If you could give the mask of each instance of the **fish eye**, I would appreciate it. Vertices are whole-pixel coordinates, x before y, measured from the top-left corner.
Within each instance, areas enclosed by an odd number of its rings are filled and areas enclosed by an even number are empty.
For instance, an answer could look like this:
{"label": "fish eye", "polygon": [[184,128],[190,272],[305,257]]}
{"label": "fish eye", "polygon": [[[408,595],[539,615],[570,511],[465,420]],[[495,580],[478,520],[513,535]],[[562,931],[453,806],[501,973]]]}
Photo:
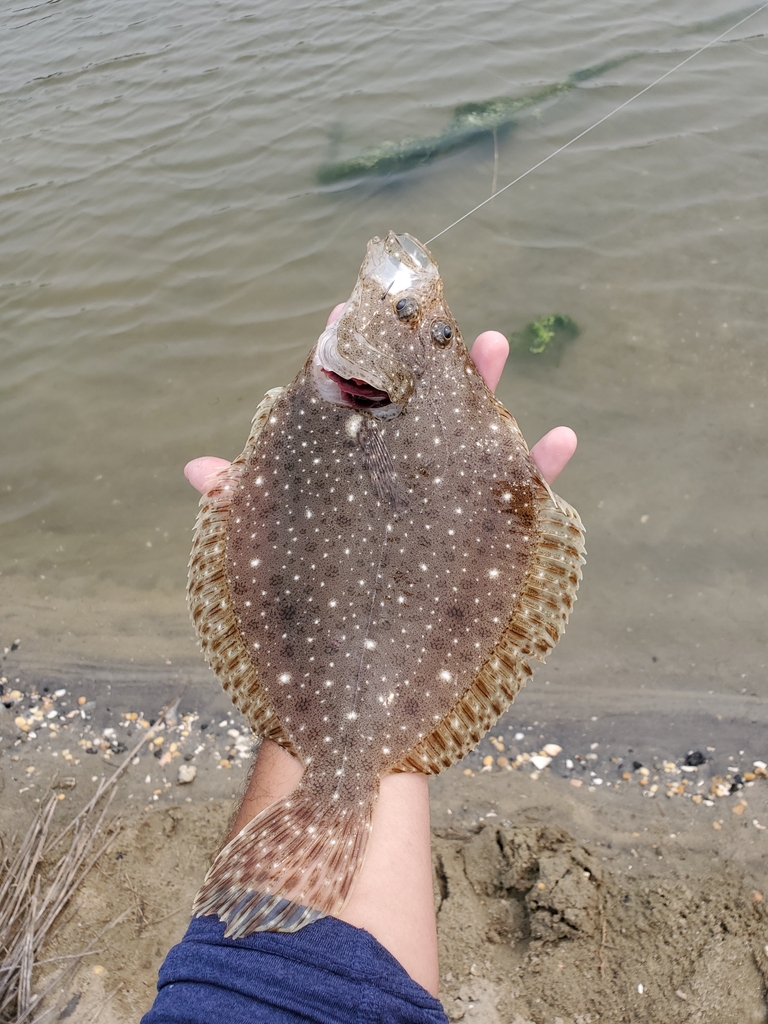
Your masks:
{"label": "fish eye", "polygon": [[439,321],[432,326],[432,337],[434,342],[441,347],[446,347],[450,342],[453,336],[453,329],[447,322]]}
{"label": "fish eye", "polygon": [[411,296],[403,296],[396,302],[394,307],[396,314],[400,320],[407,321],[413,321],[419,316],[419,305],[416,299]]}

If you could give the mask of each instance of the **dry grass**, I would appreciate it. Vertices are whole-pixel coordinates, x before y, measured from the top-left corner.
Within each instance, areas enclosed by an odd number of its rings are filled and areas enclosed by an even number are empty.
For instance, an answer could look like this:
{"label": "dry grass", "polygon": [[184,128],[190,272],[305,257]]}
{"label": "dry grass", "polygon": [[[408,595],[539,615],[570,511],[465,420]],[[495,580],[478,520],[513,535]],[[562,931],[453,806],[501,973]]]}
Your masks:
{"label": "dry grass", "polygon": [[[55,834],[52,825],[58,798],[55,794],[39,810],[17,850],[0,862],[0,1023],[34,1024],[47,1016],[50,1011],[38,1012],[46,996],[80,965],[83,958],[100,951],[96,947],[104,934],[120,922],[131,910],[126,911],[107,925],[83,950],[70,956],[44,960],[37,959],[46,944],[53,938],[62,920],[62,913],[84,879],[114,840],[120,823],[107,817],[117,781],[144,744],[163,728],[166,715],[171,715],[173,708],[163,713],[109,778],[101,780],[93,797],[61,831]],[[42,992],[32,992],[32,974],[35,967],[52,962],[64,962],[61,969]]]}

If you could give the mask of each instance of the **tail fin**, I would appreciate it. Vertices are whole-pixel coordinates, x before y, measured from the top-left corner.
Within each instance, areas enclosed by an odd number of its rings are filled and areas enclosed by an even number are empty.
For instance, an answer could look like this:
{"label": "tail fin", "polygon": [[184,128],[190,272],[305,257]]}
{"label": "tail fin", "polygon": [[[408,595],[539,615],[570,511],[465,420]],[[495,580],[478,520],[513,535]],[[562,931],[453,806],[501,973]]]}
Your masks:
{"label": "tail fin", "polygon": [[344,800],[336,794],[318,793],[306,773],[296,790],[258,814],[218,853],[194,902],[195,916],[215,914],[227,925],[225,937],[240,938],[257,931],[296,931],[320,917],[339,912],[346,902],[365,855],[378,788],[371,785],[367,801],[360,790],[353,799]]}

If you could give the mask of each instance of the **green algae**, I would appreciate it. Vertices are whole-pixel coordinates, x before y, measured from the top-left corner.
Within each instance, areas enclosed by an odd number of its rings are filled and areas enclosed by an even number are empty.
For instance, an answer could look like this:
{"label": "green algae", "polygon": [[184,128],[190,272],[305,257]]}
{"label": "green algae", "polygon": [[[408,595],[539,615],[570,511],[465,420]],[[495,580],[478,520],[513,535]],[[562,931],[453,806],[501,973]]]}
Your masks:
{"label": "green algae", "polygon": [[545,355],[558,362],[567,343],[578,337],[580,330],[575,321],[570,316],[556,313],[541,317],[528,323],[523,329],[510,335],[510,350],[512,354],[528,357],[533,356],[540,360]]}
{"label": "green algae", "polygon": [[348,159],[328,161],[319,168],[316,179],[322,184],[329,184],[349,179],[373,175],[383,176],[412,169],[453,151],[467,147],[479,139],[514,125],[518,114],[571,90],[586,81],[617,67],[636,56],[632,54],[575,72],[563,82],[551,84],[519,97],[499,97],[484,101],[463,103],[455,107],[446,128],[438,135],[384,142],[378,146]]}

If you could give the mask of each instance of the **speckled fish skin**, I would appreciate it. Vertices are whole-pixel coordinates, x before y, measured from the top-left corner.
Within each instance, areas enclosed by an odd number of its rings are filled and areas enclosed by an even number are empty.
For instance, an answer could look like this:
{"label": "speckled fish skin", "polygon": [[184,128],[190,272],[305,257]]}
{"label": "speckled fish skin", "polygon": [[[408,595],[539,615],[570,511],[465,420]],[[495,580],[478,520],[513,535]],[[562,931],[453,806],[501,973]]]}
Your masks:
{"label": "speckled fish skin", "polygon": [[355,289],[340,319],[324,332],[292,385],[269,393],[257,414],[247,447],[202,501],[190,567],[189,603],[207,659],[256,732],[277,741],[306,766],[298,790],[254,818],[218,856],[196,901],[197,913],[218,913],[234,936],[265,929],[292,930],[343,907],[363,859],[381,774],[392,771],[438,772],[464,755],[505,709],[530,673],[529,658],[543,660],[564,629],[581,575],[584,532],[576,512],[551,492],[534,465],[515,422],[482,382],[443,298],[442,282],[432,256],[414,238],[392,234],[371,240]]}

